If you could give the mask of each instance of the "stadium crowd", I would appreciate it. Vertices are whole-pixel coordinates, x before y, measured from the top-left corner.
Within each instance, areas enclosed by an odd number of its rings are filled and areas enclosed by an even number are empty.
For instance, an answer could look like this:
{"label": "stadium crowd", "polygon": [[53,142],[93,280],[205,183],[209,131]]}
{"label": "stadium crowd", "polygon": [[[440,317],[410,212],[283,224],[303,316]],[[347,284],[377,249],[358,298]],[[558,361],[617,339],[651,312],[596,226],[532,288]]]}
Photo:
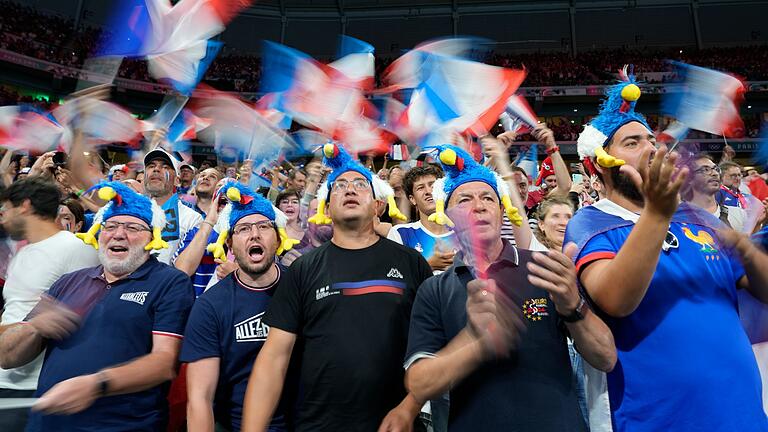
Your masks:
{"label": "stadium crowd", "polygon": [[[768,173],[739,163],[730,145],[717,155],[703,153],[696,144],[654,133],[668,120],[636,111],[642,85],[631,72],[617,81],[608,74],[632,51],[585,53],[581,58],[494,55],[494,63],[510,67],[525,65],[535,85],[611,83],[596,116],[588,118],[549,117],[522,135],[471,127],[439,136],[440,142],[407,156],[398,142],[384,155],[355,154],[354,144],[325,138],[310,157],[249,160],[257,129],[251,133],[247,152],[195,162],[174,151],[167,127],[146,131],[128,159],[117,164],[88,143],[83,131],[94,110],[66,123],[67,143],[40,155],[6,147],[0,155],[0,432],[77,431],[312,431],[409,432],[484,431],[591,432],[722,431],[768,432]],[[73,23],[4,1],[9,12],[0,17],[0,44],[5,48],[75,67],[90,55],[100,29],[72,30]],[[763,50],[747,49],[693,52],[756,80],[768,73]],[[217,59],[208,80],[231,80],[236,91],[258,85],[259,59],[240,56]],[[106,85],[75,94],[64,106],[93,107],[110,93]],[[49,109],[52,103],[0,87],[0,105],[25,102]],[[147,79],[144,62],[128,60],[120,73],[134,79]],[[575,142],[580,162],[568,165],[559,149],[563,141]],[[643,53],[639,67],[664,73],[662,58]],[[544,159],[531,158],[518,141],[535,142]],[[757,117],[746,119],[746,135],[757,135]]]}
{"label": "stadium crowd", "polygon": [[[616,71],[625,64],[634,63],[637,73],[664,72],[660,77],[646,79],[649,84],[662,83],[675,79],[672,68],[665,60],[670,59],[715,69],[724,68],[746,80],[755,81],[768,80],[768,50],[762,45],[754,46],[711,48],[699,50],[691,49],[627,48],[581,51],[576,58],[560,53],[541,52],[525,54],[491,53],[486,62],[505,67],[525,67],[530,72],[524,86],[563,86],[614,83]],[[81,67],[103,36],[104,29],[86,26],[74,30],[74,19],[42,13],[33,7],[3,0],[0,5],[5,12],[0,18],[0,48],[67,66]],[[256,92],[259,87],[261,67],[259,58],[251,55],[230,54],[217,57],[205,78],[223,91]],[[144,61],[130,61],[123,64],[119,73],[121,77],[142,81],[152,81]],[[376,65],[377,77],[395,59],[378,56]]]}
{"label": "stadium crowd", "polygon": [[[252,191],[252,160],[239,167],[184,162],[165,150],[155,149],[144,156],[143,163],[109,165],[92,152],[89,157],[75,151],[63,162],[54,151],[32,158],[8,150],[1,159],[3,332],[0,333],[0,397],[40,397],[33,411],[0,409],[1,430],[500,430],[498,427],[516,425],[510,430],[652,430],[670,420],[671,430],[691,430],[667,418],[688,397],[659,406],[660,416],[618,403],[622,390],[610,381],[620,363],[628,385],[637,386],[659,404],[659,389],[634,362],[644,362],[622,345],[638,335],[625,316],[656,318],[665,282],[651,282],[632,306],[616,303],[595,271],[617,271],[611,267],[638,253],[614,238],[623,229],[585,243],[566,231],[574,215],[645,204],[634,230],[654,230],[640,221],[659,211],[674,227],[678,196],[713,221],[689,220],[660,243],[691,243],[685,259],[695,259],[698,248],[718,255],[707,227],[716,222],[760,240],[768,202],[767,176],[733,161],[735,153],[729,146],[718,159],[683,146],[672,158],[689,173],[666,185],[669,189],[634,186],[589,164],[568,168],[559,152],[553,131],[542,123],[530,133],[548,155],[535,173],[510,163],[515,134],[482,137],[477,158],[451,146],[416,163],[392,161],[388,155],[380,168],[368,159],[365,168],[340,149],[323,149],[325,163],[316,158],[305,165],[276,164],[267,175],[272,185]],[[711,312],[741,354],[736,360],[743,373],[755,373],[738,342],[747,343],[739,322]],[[746,414],[740,430],[766,430],[759,395],[738,393]],[[617,131],[613,141],[630,139],[644,148],[646,158],[655,140],[635,133],[638,120]],[[644,277],[676,278],[651,246]],[[372,302],[371,293],[399,293],[408,303]],[[461,208],[490,224],[479,229],[462,219]],[[681,329],[664,329],[654,342],[679,339]],[[662,149],[649,169],[669,178],[672,169],[657,162]],[[720,271],[744,272],[735,256]],[[711,422],[695,409],[681,421]],[[626,158],[636,149],[625,144],[609,144]],[[739,237],[722,236],[721,243],[744,249]],[[663,362],[666,376],[689,366]],[[732,295],[724,274],[710,280]],[[160,226],[151,206],[161,206],[165,217]],[[606,227],[600,221],[579,221],[598,231]],[[696,308],[670,318],[689,321]],[[755,266],[742,259],[751,282]],[[498,247],[497,258],[478,251]],[[652,176],[636,165],[646,185]],[[520,211],[507,211],[507,196]],[[346,298],[319,303],[334,294]]]}

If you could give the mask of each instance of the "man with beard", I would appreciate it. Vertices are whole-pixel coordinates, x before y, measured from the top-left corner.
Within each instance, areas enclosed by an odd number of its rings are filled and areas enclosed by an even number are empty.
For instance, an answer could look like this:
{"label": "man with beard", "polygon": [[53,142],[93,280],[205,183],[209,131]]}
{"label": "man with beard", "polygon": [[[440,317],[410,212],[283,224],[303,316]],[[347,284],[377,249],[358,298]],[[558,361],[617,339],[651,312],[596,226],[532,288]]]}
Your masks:
{"label": "man with beard", "polygon": [[194,208],[204,219],[200,225],[188,231],[180,241],[179,247],[173,258],[173,265],[193,278],[193,285],[198,296],[205,290],[216,270],[216,266],[213,255],[206,250],[206,245],[216,240],[217,234],[214,230],[214,226],[217,222],[220,203],[212,203],[217,184],[221,180],[222,174],[215,169],[210,168],[200,172],[195,190],[197,198],[197,202]]}
{"label": "man with beard", "polygon": [[26,431],[157,431],[164,430],[167,412],[167,383],[175,376],[177,360],[187,316],[194,300],[194,294],[188,276],[159,262],[148,251],[168,246],[152,233],[165,225],[163,212],[156,204],[119,182],[100,184],[99,197],[109,203],[98,212],[95,221],[101,228],[98,244],[100,266],[83,269],[66,275],[58,280],[21,324],[14,325],[0,336],[0,362],[4,368],[21,366],[31,361],[45,349],[45,356],[35,396],[40,398],[33,408]]}
{"label": "man with beard", "polygon": [[169,247],[160,251],[158,257],[158,261],[169,264],[179,246],[180,239],[185,238],[188,232],[202,224],[202,217],[196,212],[180,202],[179,195],[175,193],[175,183],[178,172],[179,161],[170,154],[161,148],[156,148],[146,154],[144,159],[145,169],[145,178],[143,182],[146,194],[160,205],[165,213],[167,223],[162,232],[162,240],[168,243]]}
{"label": "man with beard", "polygon": [[412,205],[417,209],[419,218],[418,222],[396,225],[390,230],[387,237],[391,240],[417,250],[427,260],[434,272],[438,273],[449,267],[453,262],[453,258],[456,248],[455,235],[448,227],[438,224],[429,218],[435,211],[435,204],[432,194],[432,188],[435,181],[443,176],[442,170],[432,164],[422,167],[414,167],[405,174],[403,184],[406,196]]}
{"label": "man with beard", "polygon": [[323,147],[324,163],[334,169],[318,194],[321,204],[310,223],[327,222],[324,203],[328,201],[333,230],[332,240],[297,259],[282,278],[263,320],[271,330],[252,370],[245,399],[243,431],[264,431],[269,425],[278,404],[291,358],[295,347],[297,360],[301,363],[301,402],[297,408],[296,431],[343,431],[410,430],[421,407],[407,392],[403,382],[402,357],[405,352],[410,311],[417,288],[432,273],[428,265],[418,252],[376,235],[374,228],[376,201],[392,194],[391,189],[336,144],[327,144]]}
{"label": "man with beard", "polygon": [[614,431],[768,431],[768,421],[762,407],[760,375],[749,341],[739,319],[736,289],[747,289],[758,299],[768,302],[768,280],[764,266],[761,272],[749,254],[734,253],[715,231],[723,225],[713,215],[695,206],[680,202],[678,192],[689,173],[688,167],[675,167],[678,155],[656,147],[655,138],[643,116],[634,110],[641,90],[625,68],[620,75],[624,81],[609,89],[599,115],[580,134],[577,144],[579,155],[604,183],[606,198],[577,212],[568,225],[565,241],[577,243],[575,262],[580,283],[595,311],[603,317],[613,333],[618,351],[617,367],[606,376]]}
{"label": "man with beard", "polygon": [[[93,249],[85,245],[73,234],[62,229],[55,221],[58,213],[59,191],[55,184],[33,177],[12,184],[2,195],[2,226],[12,240],[28,242],[12,258],[8,267],[6,283],[2,291],[4,303],[0,333],[23,320],[54,282],[67,273],[98,264],[96,253]],[[0,370],[0,398],[10,398],[31,397],[36,387],[43,359],[41,354],[25,366]],[[0,430],[10,432],[23,431],[28,417],[26,410],[0,410]]]}
{"label": "man with beard", "polygon": [[[227,243],[232,251],[239,268],[200,296],[195,303],[187,325],[180,360],[187,363],[188,415],[188,430],[213,432],[217,424],[227,430],[240,431],[244,396],[253,363],[269,332],[269,327],[261,320],[284,270],[274,260],[280,237],[275,221],[279,212],[271,203],[242,184],[232,182],[225,185],[227,197],[241,198],[226,205],[217,229],[228,232]],[[279,431],[286,430],[283,403],[271,420],[270,430]]]}

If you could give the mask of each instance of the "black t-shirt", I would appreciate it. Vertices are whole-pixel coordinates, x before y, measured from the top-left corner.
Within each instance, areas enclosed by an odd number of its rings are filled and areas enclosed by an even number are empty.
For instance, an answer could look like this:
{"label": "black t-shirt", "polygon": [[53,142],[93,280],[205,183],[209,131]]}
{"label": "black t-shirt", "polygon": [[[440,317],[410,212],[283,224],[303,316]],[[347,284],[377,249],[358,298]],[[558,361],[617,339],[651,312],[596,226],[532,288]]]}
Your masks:
{"label": "black t-shirt", "polygon": [[298,431],[375,431],[387,413],[401,402],[406,394],[402,361],[406,349],[410,315],[417,287],[433,273],[426,260],[416,251],[383,238],[370,247],[357,250],[347,250],[328,242],[296,260],[283,277],[267,311],[265,321],[268,325],[297,335],[299,339],[295,349],[300,350],[302,397],[296,420]]}
{"label": "black t-shirt", "polygon": [[[531,253],[506,243],[500,259],[489,267],[488,274],[516,305],[522,309],[527,329],[518,346],[506,359],[483,364],[450,391],[450,406],[449,431],[502,431],[537,432],[586,431],[586,426],[579,410],[566,341],[565,329],[547,293],[528,282],[525,264],[532,259]],[[453,266],[443,273],[427,280],[419,289],[413,309],[407,354],[407,366],[421,358],[430,357],[446,346],[466,325],[466,282],[474,278],[458,257]]]}

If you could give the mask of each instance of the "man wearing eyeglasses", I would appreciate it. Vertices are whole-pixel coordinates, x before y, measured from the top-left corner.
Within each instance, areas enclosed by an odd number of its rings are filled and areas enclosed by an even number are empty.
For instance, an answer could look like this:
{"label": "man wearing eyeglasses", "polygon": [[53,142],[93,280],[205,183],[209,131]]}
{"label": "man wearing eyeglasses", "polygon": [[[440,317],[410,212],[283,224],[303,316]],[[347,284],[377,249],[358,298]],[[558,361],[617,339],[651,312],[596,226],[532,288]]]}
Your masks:
{"label": "man wearing eyeglasses", "polygon": [[743,232],[746,219],[746,213],[742,208],[726,205],[717,201],[717,194],[721,189],[720,178],[721,174],[720,169],[713,161],[711,157],[705,154],[699,154],[694,159],[691,166],[693,174],[687,189],[683,194],[685,200],[702,208],[721,220],[724,224],[737,231]]}
{"label": "man wearing eyeglasses", "polygon": [[722,183],[715,197],[718,204],[746,209],[748,203],[747,198],[749,194],[742,191],[742,173],[741,166],[734,162],[729,161],[725,161],[720,163],[719,167]]}
{"label": "man wearing eyeglasses", "polygon": [[153,237],[153,228],[160,229],[164,223],[161,209],[146,197],[138,194],[121,182],[110,182],[109,187],[113,199],[100,212],[103,216],[98,245],[99,265],[64,275],[53,284],[48,292],[27,316],[24,323],[13,326],[0,335],[0,367],[17,367],[29,362],[45,350],[45,356],[35,396],[40,398],[32,408],[26,431],[162,431],[167,421],[167,383],[174,378],[185,323],[195,297],[189,278],[181,272],[160,262],[149,254],[149,249],[163,247],[165,243]]}
{"label": "man wearing eyeglasses", "polygon": [[329,174],[327,192],[329,215],[334,227],[332,240],[296,259],[287,270],[268,308],[264,321],[270,328],[269,336],[257,359],[250,377],[245,403],[243,431],[264,431],[268,426],[279,400],[289,363],[294,350],[301,367],[302,400],[296,412],[296,431],[410,431],[421,406],[406,392],[401,364],[406,348],[411,307],[418,287],[432,272],[426,260],[416,251],[375,234],[376,199],[382,197],[378,178],[348,155],[340,146],[326,145],[324,162],[335,169]]}
{"label": "man wearing eyeglasses", "polygon": [[[188,417],[188,431],[193,432],[200,431],[213,432],[216,424],[222,430],[240,430],[245,393],[253,363],[271,330],[262,319],[284,270],[274,261],[280,238],[275,222],[277,212],[271,203],[242,184],[233,184],[240,192],[240,202],[233,202],[222,213],[229,216],[228,221],[220,221],[222,229],[229,228],[228,246],[232,251],[239,268],[200,296],[193,307],[186,329],[180,360],[187,363]],[[285,406],[280,405],[272,419],[269,430],[286,430]],[[289,400],[291,391],[286,391],[281,400]]]}

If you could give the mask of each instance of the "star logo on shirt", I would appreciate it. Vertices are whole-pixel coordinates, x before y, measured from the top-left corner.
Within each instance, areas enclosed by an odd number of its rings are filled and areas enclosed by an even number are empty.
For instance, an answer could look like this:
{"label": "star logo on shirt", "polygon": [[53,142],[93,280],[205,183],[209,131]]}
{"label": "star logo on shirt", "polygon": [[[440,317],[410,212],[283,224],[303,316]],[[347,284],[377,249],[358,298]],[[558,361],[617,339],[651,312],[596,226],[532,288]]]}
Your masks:
{"label": "star logo on shirt", "polygon": [[525,300],[522,309],[524,316],[531,321],[541,321],[543,317],[549,316],[546,298],[533,298]]}

